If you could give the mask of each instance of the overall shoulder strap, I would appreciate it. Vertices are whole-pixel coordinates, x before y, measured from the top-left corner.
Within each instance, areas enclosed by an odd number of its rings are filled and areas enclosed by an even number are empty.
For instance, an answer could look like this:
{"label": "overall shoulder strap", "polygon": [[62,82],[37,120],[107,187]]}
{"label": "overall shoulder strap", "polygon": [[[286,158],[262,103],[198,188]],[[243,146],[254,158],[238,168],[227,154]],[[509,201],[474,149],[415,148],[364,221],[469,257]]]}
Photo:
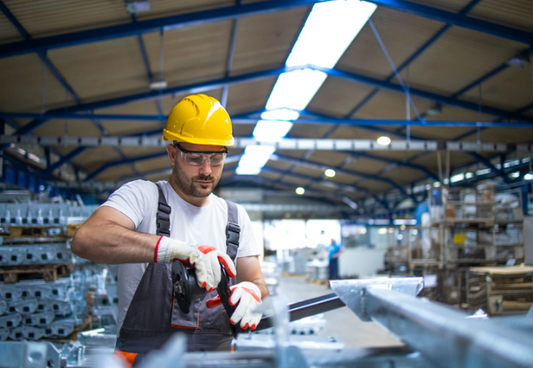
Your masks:
{"label": "overall shoulder strap", "polygon": [[236,257],[239,245],[240,231],[240,227],[238,223],[238,209],[236,204],[230,201],[226,201],[228,208],[228,221],[226,229],[226,236],[227,254],[229,255],[233,262],[235,262]]}
{"label": "overall shoulder strap", "polygon": [[170,236],[170,217],[171,209],[168,205],[166,199],[164,195],[161,187],[159,183],[155,183],[158,189],[159,196],[158,200],[157,217],[156,221],[157,223],[157,235],[161,235]]}

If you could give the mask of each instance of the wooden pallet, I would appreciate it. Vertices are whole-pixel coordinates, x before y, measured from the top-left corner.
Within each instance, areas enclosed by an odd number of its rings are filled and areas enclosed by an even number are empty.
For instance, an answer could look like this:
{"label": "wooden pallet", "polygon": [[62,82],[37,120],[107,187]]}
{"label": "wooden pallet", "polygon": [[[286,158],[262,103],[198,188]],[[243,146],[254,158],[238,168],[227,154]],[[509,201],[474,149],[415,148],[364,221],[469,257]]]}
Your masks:
{"label": "wooden pallet", "polygon": [[28,237],[41,237],[45,236],[46,227],[42,226],[9,226],[9,238]]}
{"label": "wooden pallet", "polygon": [[3,275],[3,282],[7,284],[10,283],[15,283],[19,281],[19,278],[24,278],[27,276],[34,279],[42,279],[45,281],[55,281],[59,278],[68,275],[73,272],[73,265],[69,264],[56,264],[52,265],[39,265],[17,266],[8,266],[0,268],[0,275]]}

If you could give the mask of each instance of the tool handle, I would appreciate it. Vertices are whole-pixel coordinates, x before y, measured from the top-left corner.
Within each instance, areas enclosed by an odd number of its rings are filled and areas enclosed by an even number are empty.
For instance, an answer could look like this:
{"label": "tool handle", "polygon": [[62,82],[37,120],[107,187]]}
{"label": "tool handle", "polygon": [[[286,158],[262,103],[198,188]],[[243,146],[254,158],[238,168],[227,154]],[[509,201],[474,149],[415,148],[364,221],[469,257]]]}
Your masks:
{"label": "tool handle", "polygon": [[[234,312],[238,304],[234,306],[230,304],[229,300],[231,295],[231,291],[229,283],[229,277],[225,269],[221,263],[221,280],[217,288],[218,293],[225,310],[230,318]],[[244,331],[237,325],[231,325],[232,331],[234,335],[235,335]]]}

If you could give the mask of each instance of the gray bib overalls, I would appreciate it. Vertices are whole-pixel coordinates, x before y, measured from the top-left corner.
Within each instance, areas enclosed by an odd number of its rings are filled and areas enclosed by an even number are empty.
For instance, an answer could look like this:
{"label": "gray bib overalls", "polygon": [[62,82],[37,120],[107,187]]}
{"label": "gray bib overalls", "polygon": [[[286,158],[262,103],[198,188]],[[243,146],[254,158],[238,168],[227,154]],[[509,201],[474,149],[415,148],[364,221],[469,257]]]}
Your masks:
{"label": "gray bib overalls", "polygon": [[[187,335],[187,351],[201,351],[230,350],[233,336],[228,316],[222,305],[208,310],[205,304],[207,300],[218,295],[216,290],[206,294],[205,298],[194,302],[189,313],[184,315],[174,301],[172,276],[170,263],[150,263],[143,275],[128,309],[117,339],[116,350],[126,352],[138,354],[134,366],[145,355],[154,349],[158,349],[175,333],[179,332]],[[227,201],[228,207],[228,224],[226,229],[227,241],[227,253],[234,263],[238,249],[240,229],[238,223],[238,214],[237,207],[234,203]],[[168,205],[161,189],[158,184],[159,196],[157,223],[157,234],[169,236],[170,213],[171,209]],[[231,278],[230,283],[235,285],[235,279]]]}

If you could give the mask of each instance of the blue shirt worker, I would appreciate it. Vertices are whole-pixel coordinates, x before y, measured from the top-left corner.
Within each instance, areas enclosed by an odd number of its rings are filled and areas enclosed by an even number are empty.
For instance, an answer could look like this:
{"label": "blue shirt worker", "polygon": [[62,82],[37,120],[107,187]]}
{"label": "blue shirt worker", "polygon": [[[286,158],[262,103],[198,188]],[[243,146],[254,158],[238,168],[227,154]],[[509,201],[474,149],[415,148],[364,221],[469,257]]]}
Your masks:
{"label": "blue shirt worker", "polygon": [[327,248],[328,252],[329,264],[329,280],[339,279],[339,275],[338,258],[343,251],[344,251],[344,247],[340,244],[336,243],[335,239],[331,239],[331,244]]}

